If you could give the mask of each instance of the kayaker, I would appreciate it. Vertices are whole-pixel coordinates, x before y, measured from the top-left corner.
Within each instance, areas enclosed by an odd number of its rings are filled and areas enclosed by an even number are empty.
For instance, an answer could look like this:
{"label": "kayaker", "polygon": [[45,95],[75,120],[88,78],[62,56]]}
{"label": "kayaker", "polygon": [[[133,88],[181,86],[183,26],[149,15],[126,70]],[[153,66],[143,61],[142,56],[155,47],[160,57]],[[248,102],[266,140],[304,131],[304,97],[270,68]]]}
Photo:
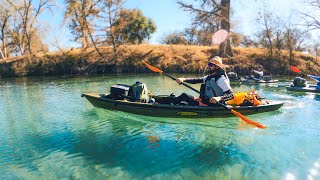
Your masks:
{"label": "kayaker", "polygon": [[253,76],[252,74],[253,79],[260,80],[263,76],[264,75],[263,71],[259,68],[258,70],[252,70]]}
{"label": "kayaker", "polygon": [[[203,83],[201,86],[200,90],[201,94],[200,97],[202,101],[202,103],[208,104],[209,103],[215,104],[218,102],[225,103],[225,102],[234,98],[234,94],[230,86],[230,82],[225,70],[226,65],[222,64],[222,59],[218,56],[214,57],[208,61],[208,65],[205,71],[207,75],[203,77],[197,78],[177,78],[176,81],[179,85],[183,82],[191,83],[192,84]],[[200,98],[194,97],[194,100],[198,100]]]}

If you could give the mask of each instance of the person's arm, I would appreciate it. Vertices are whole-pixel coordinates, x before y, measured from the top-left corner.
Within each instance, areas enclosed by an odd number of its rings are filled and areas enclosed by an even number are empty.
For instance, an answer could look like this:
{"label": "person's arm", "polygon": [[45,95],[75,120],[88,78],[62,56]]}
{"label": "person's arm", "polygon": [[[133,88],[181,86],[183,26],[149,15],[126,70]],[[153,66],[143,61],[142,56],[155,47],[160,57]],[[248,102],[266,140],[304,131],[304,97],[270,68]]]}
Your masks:
{"label": "person's arm", "polygon": [[252,70],[253,73],[260,76],[261,78],[263,75],[263,71],[260,71]]}
{"label": "person's arm", "polygon": [[225,102],[230,100],[234,98],[234,94],[232,90],[229,90],[223,93],[225,94],[222,96],[212,97],[209,101],[210,103],[214,103],[214,104],[218,102]]}
{"label": "person's arm", "polygon": [[180,84],[183,82],[186,82],[191,84],[204,83],[206,77],[202,77],[198,78],[177,78],[176,81],[179,85]]}

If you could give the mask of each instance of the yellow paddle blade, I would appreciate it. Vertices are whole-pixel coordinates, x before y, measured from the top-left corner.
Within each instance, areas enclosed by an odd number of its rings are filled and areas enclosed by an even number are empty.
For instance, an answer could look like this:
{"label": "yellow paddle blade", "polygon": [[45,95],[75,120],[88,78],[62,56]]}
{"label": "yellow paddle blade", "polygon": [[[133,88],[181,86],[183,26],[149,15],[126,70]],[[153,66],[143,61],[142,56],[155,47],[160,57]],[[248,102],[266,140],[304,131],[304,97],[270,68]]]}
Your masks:
{"label": "yellow paddle blade", "polygon": [[155,72],[162,73],[163,71],[153,66],[152,66],[145,62],[143,62],[149,69]]}
{"label": "yellow paddle blade", "polygon": [[241,119],[249,124],[255,125],[256,127],[261,128],[266,128],[266,126],[257,122],[251,120],[244,116],[240,113],[236,111],[232,110],[231,109],[231,113],[232,113],[237,116],[241,118]]}

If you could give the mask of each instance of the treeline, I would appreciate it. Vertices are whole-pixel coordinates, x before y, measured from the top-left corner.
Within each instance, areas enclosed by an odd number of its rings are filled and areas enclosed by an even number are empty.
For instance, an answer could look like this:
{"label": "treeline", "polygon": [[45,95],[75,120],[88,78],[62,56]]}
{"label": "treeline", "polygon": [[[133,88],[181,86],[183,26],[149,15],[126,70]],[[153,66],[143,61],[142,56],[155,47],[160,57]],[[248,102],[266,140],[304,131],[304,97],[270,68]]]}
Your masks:
{"label": "treeline", "polygon": [[[107,46],[112,45],[115,53],[118,46],[122,44],[140,44],[145,40],[150,38],[150,35],[155,32],[156,26],[152,20],[144,16],[141,10],[133,9],[125,9],[123,0],[64,0],[66,10],[64,14],[64,25],[68,27],[73,35],[75,42],[79,42],[82,48],[94,47],[97,52],[101,55],[97,47],[102,46]],[[40,52],[47,52],[49,47],[42,43],[42,37],[40,31],[44,29],[43,24],[39,20],[39,16],[46,12],[54,12],[56,7],[54,0],[28,0],[20,1],[2,0],[2,4],[0,7],[0,38],[1,42],[0,49],[2,60],[11,56],[16,56],[31,55]]]}
{"label": "treeline", "polygon": [[[99,47],[99,51],[104,57],[104,59],[99,59],[100,56],[94,48],[81,49],[74,49],[57,53],[49,53],[42,55],[33,55],[31,61],[18,60],[8,61],[5,63],[0,63],[0,77],[7,77],[32,76],[61,75],[81,75],[104,74],[141,73],[153,73],[142,63],[145,61],[167,72],[174,73],[193,73],[202,75],[204,70],[207,65],[207,60],[213,55],[218,54],[219,50],[219,46],[196,46],[174,45],[120,45],[117,50],[117,54],[113,53],[113,49],[111,46],[107,47]],[[234,53],[233,57],[222,58],[224,62],[230,66],[227,69],[228,73],[232,71],[242,75],[249,75],[252,69],[260,68],[266,73],[274,75],[296,75],[291,72],[289,63],[289,56],[288,51],[281,52],[281,57],[273,58],[266,55],[266,49],[256,48],[237,48],[233,49]],[[313,56],[294,51],[294,63],[304,72],[310,74],[320,74],[320,61]]]}
{"label": "treeline", "polygon": [[[182,9],[191,13],[193,18],[191,26],[180,32],[175,32],[164,37],[162,41],[163,44],[205,45],[210,45],[212,33],[221,28],[227,29],[230,33],[229,38],[226,43],[220,45],[220,49],[228,49],[224,52],[220,52],[219,54],[224,57],[232,57],[233,55],[232,49],[230,45],[234,47],[242,47],[265,48],[269,57],[279,57],[284,50],[288,51],[290,60],[291,62],[293,59],[293,51],[307,52],[319,56],[320,54],[320,43],[319,39],[313,39],[310,32],[317,30],[320,31],[320,21],[319,16],[311,16],[311,12],[305,13],[296,11],[296,13],[289,18],[297,20],[293,21],[284,17],[280,17],[277,13],[272,11],[272,8],[268,1],[247,1],[243,3],[251,3],[256,5],[259,9],[254,19],[251,29],[255,29],[255,33],[250,35],[250,36],[230,31],[230,27],[233,23],[235,26],[237,22],[231,23],[229,12],[232,10],[232,6],[230,6],[231,0],[212,1],[200,0],[198,6],[193,3],[186,3],[182,0],[178,2],[178,3]],[[312,7],[317,10],[320,10],[320,1],[315,1],[307,1],[301,6]]]}
{"label": "treeline", "polygon": [[[83,68],[78,62],[92,63],[92,59],[85,55],[90,48],[90,52],[96,54],[95,61],[119,68],[118,63],[123,61],[130,61],[136,68],[140,61],[135,58],[136,53],[132,51],[131,55],[123,59],[120,50],[122,45],[136,45],[145,43],[157,29],[152,19],[144,16],[142,11],[138,9],[126,9],[124,0],[64,0],[65,8],[63,24],[68,27],[74,38],[74,41],[80,44],[84,53],[76,53],[78,57],[70,56],[62,47],[56,46],[60,51],[53,55],[48,52],[48,45],[43,43],[44,37],[41,32],[46,30],[38,18],[45,13],[52,12],[57,8],[54,0],[25,0],[21,1],[3,0],[0,9],[0,50],[1,58],[12,65],[11,73],[20,76],[38,74],[54,74],[53,69],[59,74],[66,74],[70,69],[70,74],[83,73],[76,68]],[[319,17],[315,17],[308,13],[298,12],[296,16],[303,20],[296,23],[291,22],[271,11],[267,1],[258,1],[250,0],[244,3],[255,3],[261,7],[251,28],[257,29],[255,34],[248,36],[232,31],[232,27],[237,23],[231,20],[232,5],[230,0],[201,0],[190,3],[186,0],[180,0],[176,3],[181,9],[190,13],[191,21],[190,26],[181,32],[175,32],[162,38],[162,44],[185,45],[196,48],[189,45],[206,46],[210,47],[212,35],[220,28],[230,31],[228,39],[219,45],[218,52],[210,55],[219,55],[230,60],[235,64],[239,64],[236,59],[240,56],[234,52],[235,47],[260,48],[264,49],[265,57],[259,59],[266,59],[283,62],[280,69],[284,69],[284,66],[301,64],[300,59],[295,52],[307,51],[314,54],[316,61],[319,54],[319,43],[315,39],[311,39],[310,32],[316,30],[320,30]],[[309,0],[306,5],[320,11],[320,1]],[[28,61],[23,63],[10,61],[11,56],[19,56]],[[131,69],[126,70],[121,68],[115,72],[135,71]],[[249,55],[249,61],[255,62],[256,57]],[[263,62],[259,60],[260,64],[267,66],[269,61]],[[109,49],[113,49],[106,55],[104,48]],[[194,69],[180,71],[185,72],[194,71]],[[63,70],[57,69],[62,64]],[[191,65],[193,60],[189,57]],[[55,67],[57,61],[60,65]],[[172,58],[178,61],[180,58]],[[138,60],[134,64],[132,60]],[[42,70],[36,68],[48,68]],[[66,59],[66,63],[61,62]],[[96,70],[84,72],[93,72]]]}

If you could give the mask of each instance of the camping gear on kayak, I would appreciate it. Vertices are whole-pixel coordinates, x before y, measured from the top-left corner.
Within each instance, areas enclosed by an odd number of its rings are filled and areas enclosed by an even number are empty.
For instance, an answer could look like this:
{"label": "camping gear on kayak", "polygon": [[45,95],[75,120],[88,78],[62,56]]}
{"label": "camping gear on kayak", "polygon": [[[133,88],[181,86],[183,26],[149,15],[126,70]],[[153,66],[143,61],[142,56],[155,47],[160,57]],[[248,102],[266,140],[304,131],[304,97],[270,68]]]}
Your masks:
{"label": "camping gear on kayak", "polygon": [[[219,102],[215,103],[218,105],[219,105],[229,111],[233,114],[237,116],[241,119],[249,124],[255,125],[257,127],[262,128],[266,128],[266,126],[257,122],[251,120],[240,113],[234,110]],[[148,68],[154,72],[155,72],[166,75],[167,76],[173,80],[176,80],[176,78],[168,74],[157,68],[152,66],[145,62],[144,63]],[[198,93],[203,96],[206,96],[201,93],[201,92],[186,84],[182,82],[181,84]]]}
{"label": "camping gear on kayak", "polygon": [[116,100],[122,100],[127,99],[131,101],[148,102],[149,102],[149,97],[150,93],[148,91],[146,84],[145,84],[138,81],[137,82],[130,86],[131,85],[121,84],[116,84],[111,86],[110,91],[109,98]]}
{"label": "camping gear on kayak", "polygon": [[[111,99],[109,95],[96,93],[84,93],[81,97],[86,97],[91,104],[96,107],[111,110],[116,110],[136,114],[148,116],[162,117],[185,118],[199,118],[222,117],[229,117],[233,115],[225,108],[220,106],[189,106],[181,105],[161,104],[157,103],[163,101],[171,96],[152,96],[155,100],[156,103],[149,103],[133,102],[129,100],[117,100]],[[283,104],[283,102],[276,102],[270,101],[269,104],[265,104],[256,106],[227,106],[228,108],[241,113],[242,114],[253,114],[265,112],[278,110]]]}
{"label": "camping gear on kayak", "polygon": [[293,86],[296,87],[307,87],[308,86],[307,83],[306,79],[305,79],[301,77],[296,77],[293,82]]}
{"label": "camping gear on kayak", "polygon": [[306,79],[305,79],[301,77],[296,77],[294,80],[292,85],[291,86],[287,86],[286,88],[288,91],[303,92],[307,92],[320,93],[320,87],[319,85],[315,86],[311,86],[307,83]]}
{"label": "camping gear on kayak", "polygon": [[230,105],[247,106],[256,106],[264,104],[268,104],[268,102],[267,100],[263,100],[266,102],[263,102],[262,98],[258,95],[257,91],[253,90],[252,90],[249,92],[235,93],[234,97],[233,99],[226,102],[226,104]]}
{"label": "camping gear on kayak", "polygon": [[112,99],[121,100],[125,99],[125,97],[129,96],[129,91],[131,87],[131,86],[123,84],[114,84],[116,85],[112,85],[110,89],[110,96]]}
{"label": "camping gear on kayak", "polygon": [[133,99],[137,101],[144,102],[148,102],[149,100],[149,94],[146,84],[142,83],[138,81],[136,83],[131,86],[130,91],[130,97],[131,95]]}

